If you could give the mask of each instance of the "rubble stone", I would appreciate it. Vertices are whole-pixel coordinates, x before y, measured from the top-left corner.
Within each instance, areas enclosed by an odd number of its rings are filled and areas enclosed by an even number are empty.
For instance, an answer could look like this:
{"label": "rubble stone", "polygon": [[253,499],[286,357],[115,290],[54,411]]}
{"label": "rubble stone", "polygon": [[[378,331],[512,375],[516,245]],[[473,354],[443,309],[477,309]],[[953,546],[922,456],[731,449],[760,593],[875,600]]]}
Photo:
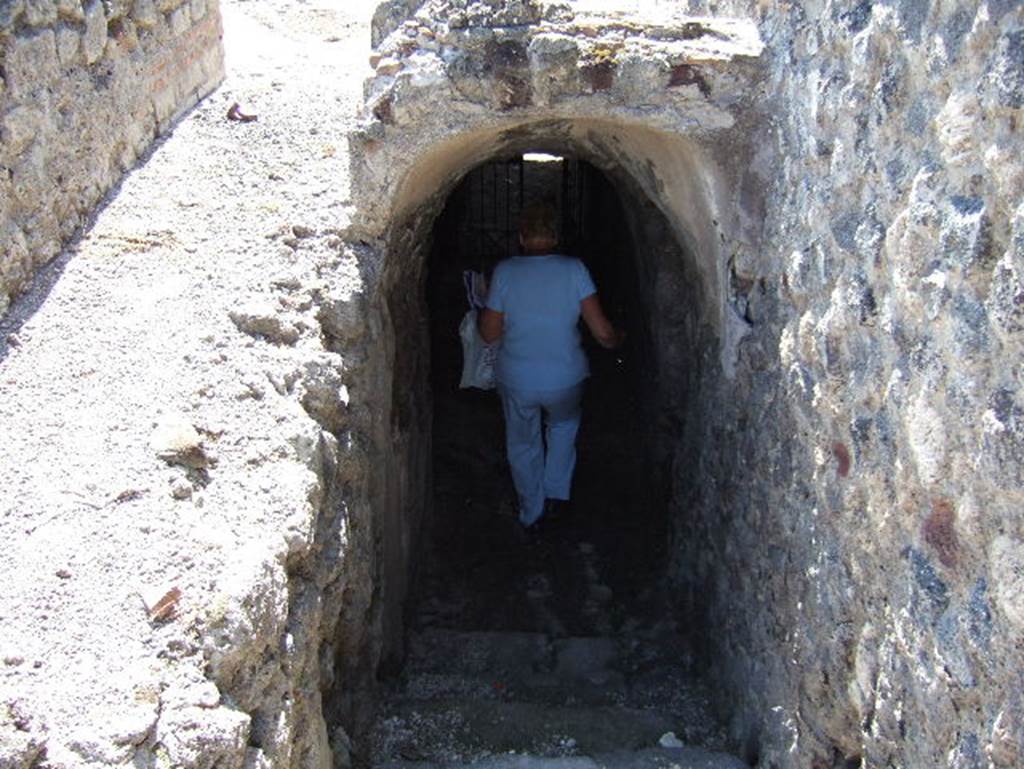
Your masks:
{"label": "rubble stone", "polygon": [[[659,373],[681,371],[674,392],[655,393],[659,408],[689,425],[682,436],[651,435],[675,470],[673,578],[704,626],[706,662],[720,681],[736,745],[755,743],[765,766],[867,765],[980,766],[985,755],[1011,762],[1010,685],[999,668],[1019,673],[1019,520],[1024,423],[1016,361],[1022,358],[1019,119],[1021,12],[1005,3],[984,6],[870,3],[824,11],[818,4],[689,3],[690,13],[574,5],[429,0],[381,4],[374,28],[375,56],[403,63],[368,81],[364,126],[355,138],[352,243],[370,243],[381,278],[366,286],[371,328],[414,328],[420,308],[393,300],[407,291],[439,204],[474,163],[535,149],[577,155],[607,170],[626,198],[662,210],[682,243],[678,283],[663,272],[651,296]],[[672,308],[692,307],[709,337],[671,325]],[[411,23],[431,30],[443,47],[440,57],[404,35]],[[388,444],[409,446],[394,467],[416,465],[415,432],[396,431]],[[641,256],[643,273],[664,269],[654,256]]]}
{"label": "rubble stone", "polygon": [[[0,303],[6,308],[12,298],[24,290],[37,270],[56,253],[51,244],[62,244],[83,223],[102,194],[118,180],[113,168],[128,169],[157,134],[167,130],[177,115],[215,87],[223,77],[220,19],[216,4],[195,2],[195,17],[176,0],[166,10],[178,9],[174,29],[158,26],[161,17],[152,0],[106,2],[70,0],[21,0],[0,6],[0,30],[4,30],[0,106],[4,142],[0,149],[0,165],[16,169],[18,189],[12,205],[0,208],[0,233],[24,229],[46,247],[32,248],[26,263],[16,243],[0,234]],[[140,40],[133,25],[154,33]],[[50,115],[60,114],[61,126],[49,126]],[[163,106],[158,117],[149,106],[155,101]],[[24,159],[27,146],[34,142],[35,149]]]}

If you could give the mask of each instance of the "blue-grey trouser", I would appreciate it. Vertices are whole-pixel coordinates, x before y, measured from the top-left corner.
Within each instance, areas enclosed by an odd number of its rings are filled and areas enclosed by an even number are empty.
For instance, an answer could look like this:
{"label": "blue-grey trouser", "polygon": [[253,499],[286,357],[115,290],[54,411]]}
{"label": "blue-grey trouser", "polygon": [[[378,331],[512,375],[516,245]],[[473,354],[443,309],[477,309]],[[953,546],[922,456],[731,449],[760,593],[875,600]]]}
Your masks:
{"label": "blue-grey trouser", "polygon": [[[569,388],[553,390],[524,390],[499,384],[498,389],[502,401],[505,418],[507,455],[519,501],[519,520],[525,527],[535,522],[543,515],[545,498],[568,500],[576,459],[575,441],[580,422],[581,410],[580,404],[583,387],[582,382]],[[544,418],[545,433],[542,440],[542,413]]]}

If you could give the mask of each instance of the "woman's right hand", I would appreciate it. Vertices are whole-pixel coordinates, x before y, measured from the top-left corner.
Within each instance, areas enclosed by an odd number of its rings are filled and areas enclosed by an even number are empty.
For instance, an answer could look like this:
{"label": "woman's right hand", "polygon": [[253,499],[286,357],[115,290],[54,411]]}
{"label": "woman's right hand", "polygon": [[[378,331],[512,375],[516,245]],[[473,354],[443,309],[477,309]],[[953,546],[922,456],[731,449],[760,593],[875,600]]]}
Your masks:
{"label": "woman's right hand", "polygon": [[596,293],[584,298],[581,302],[581,314],[588,328],[600,345],[608,349],[616,349],[624,343],[626,337],[625,333],[614,328],[604,313]]}

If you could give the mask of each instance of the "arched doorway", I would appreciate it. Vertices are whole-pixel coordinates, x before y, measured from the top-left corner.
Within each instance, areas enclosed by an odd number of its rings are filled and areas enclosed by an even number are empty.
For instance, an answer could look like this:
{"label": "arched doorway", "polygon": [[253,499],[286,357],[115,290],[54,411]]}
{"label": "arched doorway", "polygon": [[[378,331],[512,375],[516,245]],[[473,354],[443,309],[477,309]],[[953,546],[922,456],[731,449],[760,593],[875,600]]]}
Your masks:
{"label": "arched doorway", "polygon": [[[362,389],[373,408],[363,413],[367,437],[379,459],[365,481],[373,517],[375,591],[368,621],[381,645],[372,669],[385,674],[399,670],[407,651],[405,643],[410,591],[426,583],[417,557],[435,514],[434,442],[438,440],[431,384],[431,312],[427,301],[432,247],[443,232],[446,206],[457,204],[459,186],[476,174],[518,172],[505,166],[534,151],[568,159],[578,167],[595,210],[602,244],[625,242],[628,259],[599,261],[597,271],[628,265],[626,280],[611,279],[609,302],[630,305],[631,343],[623,366],[631,395],[643,408],[625,421],[641,436],[623,441],[606,431],[617,450],[631,443],[643,445],[637,489],[665,504],[641,505],[646,512],[657,511],[640,532],[662,531],[659,547],[670,552],[674,570],[700,552],[703,520],[689,515],[693,500],[700,499],[704,420],[722,391],[715,384],[737,348],[727,260],[722,255],[740,212],[730,208],[731,177],[700,146],[681,134],[662,131],[643,123],[590,119],[491,123],[421,147],[412,157],[401,155],[399,147],[367,140],[364,154],[352,156],[364,185],[383,183],[377,194],[358,199],[360,217],[346,235],[357,250],[365,284],[362,305],[369,331],[351,392],[357,400]],[[688,607],[699,617],[706,609],[699,583],[715,576],[702,572],[683,576]],[[361,679],[345,646],[338,645],[339,680]],[[343,700],[335,707],[329,694],[327,710],[343,723],[354,723]],[[656,573],[663,562],[639,545],[644,568]],[[499,447],[492,457],[493,473],[506,473]],[[380,177],[388,162],[400,163],[401,175]],[[603,415],[614,414],[615,396],[612,405],[596,409]],[[459,289],[456,317],[466,306]],[[637,593],[619,584],[620,594]],[[505,217],[500,198],[498,219]],[[458,370],[450,360],[444,370]]]}
{"label": "arched doorway", "polygon": [[[611,439],[615,449],[642,443],[643,493],[667,501],[660,510],[664,543],[675,562],[696,561],[708,536],[706,494],[717,494],[702,452],[728,389],[719,384],[734,375],[738,344],[747,329],[735,302],[732,264],[756,243],[760,226],[758,166],[751,163],[760,132],[751,125],[763,48],[754,25],[743,21],[687,23],[679,27],[610,25],[593,39],[573,24],[573,12],[541,19],[525,14],[521,26],[478,27],[476,21],[455,24],[420,48],[404,37],[414,11],[391,5],[377,23],[379,67],[366,89],[364,120],[351,143],[352,219],[344,234],[347,247],[357,253],[368,330],[350,389],[354,403],[366,403],[359,425],[376,459],[365,482],[372,529],[373,604],[367,618],[380,642],[374,670],[394,670],[403,658],[407,597],[426,582],[416,563],[421,541],[438,518],[434,444],[449,432],[439,400],[431,392],[439,372],[458,370],[452,359],[438,364],[439,345],[432,343],[428,284],[435,279],[431,251],[461,183],[482,168],[509,173],[508,164],[530,152],[542,152],[590,165],[614,193],[595,197],[615,206],[629,243],[630,278],[602,291],[631,287],[631,319],[637,326],[623,370],[643,413],[623,420],[642,434],[639,439]],[[699,605],[719,575],[713,564],[680,581]],[[351,679],[344,647],[338,646],[339,680]],[[611,396],[610,406],[589,409],[608,417],[623,398]],[[504,473],[499,444],[488,473]],[[630,37],[629,45],[610,44],[603,34]],[[420,31],[433,26],[426,13],[419,13]],[[658,572],[659,558],[646,558],[644,565]]]}
{"label": "arched doorway", "polygon": [[[430,317],[431,387],[433,398],[433,510],[425,539],[432,544],[425,568],[438,578],[432,588],[418,580],[419,601],[437,602],[436,591],[459,593],[448,600],[459,604],[465,616],[451,622],[517,630],[535,628],[537,611],[523,585],[533,578],[549,582],[560,609],[544,611],[551,632],[591,633],[610,628],[627,613],[607,606],[614,596],[636,595],[652,586],[667,545],[668,474],[662,464],[672,438],[658,420],[665,408],[657,396],[657,364],[652,342],[651,286],[642,286],[634,226],[614,183],[592,164],[573,156],[526,153],[489,161],[471,170],[452,192],[434,226],[425,288]],[[489,276],[499,260],[517,254],[516,222],[524,202],[549,199],[560,213],[561,251],[581,258],[593,276],[608,315],[629,334],[629,345],[612,354],[584,337],[592,371],[584,401],[585,416],[580,435],[580,462],[572,502],[561,520],[549,522],[550,535],[525,550],[513,519],[515,502],[504,457],[500,408],[495,393],[458,389],[461,355],[457,330],[467,307],[463,277],[468,270]],[[590,585],[574,563],[580,543],[607,560],[606,575],[590,574]],[[531,552],[563,567],[542,575],[523,572]]]}
{"label": "arched doorway", "polygon": [[[386,314],[395,327],[395,371],[404,386],[393,389],[396,425],[424,431],[423,446],[431,445],[428,496],[409,554],[413,576],[406,616],[413,658],[440,636],[457,645],[483,634],[500,650],[508,638],[543,637],[557,645],[573,638],[586,645],[618,648],[618,634],[661,633],[677,652],[661,661],[665,678],[687,694],[687,708],[703,696],[700,683],[688,677],[688,642],[661,582],[674,526],[670,504],[682,481],[676,472],[688,431],[698,431],[699,397],[688,388],[715,347],[695,255],[677,236],[664,213],[621,168],[608,174],[569,145],[549,141],[490,155],[424,204],[433,215],[416,216],[417,226],[396,228],[394,244],[412,251],[390,253],[404,274],[391,273]],[[466,308],[463,274],[467,269],[489,274],[499,259],[517,252],[515,229],[521,205],[536,197],[553,199],[560,212],[564,251],[581,257],[590,269],[609,313],[629,334],[629,345],[613,354],[589,343],[592,376],[587,388],[579,445],[580,460],[570,509],[540,539],[527,544],[517,536],[513,494],[505,463],[500,406],[494,393],[457,389],[462,357],[457,328]],[[709,741],[713,729],[709,722],[693,739]],[[424,449],[415,456],[427,463]]]}

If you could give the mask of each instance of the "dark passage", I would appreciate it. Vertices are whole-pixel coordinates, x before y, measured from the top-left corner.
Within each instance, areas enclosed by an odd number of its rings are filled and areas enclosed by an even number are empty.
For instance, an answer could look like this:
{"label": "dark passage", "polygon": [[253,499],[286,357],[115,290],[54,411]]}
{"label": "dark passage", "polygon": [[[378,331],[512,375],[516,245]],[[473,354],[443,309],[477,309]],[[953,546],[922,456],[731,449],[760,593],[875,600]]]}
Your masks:
{"label": "dark passage", "polygon": [[[541,756],[598,755],[617,750],[661,750],[659,739],[669,731],[688,744],[719,749],[724,740],[710,712],[703,687],[694,680],[691,649],[661,582],[670,538],[668,473],[659,459],[659,443],[669,438],[658,388],[652,324],[658,322],[649,302],[652,266],[645,266],[633,234],[643,217],[600,170],[576,158],[527,160],[518,157],[477,167],[454,191],[435,225],[427,278],[433,402],[433,515],[426,525],[408,613],[409,660],[387,699],[374,739],[374,762],[383,766],[403,761],[459,762],[510,751]],[[464,269],[489,274],[500,259],[517,252],[516,224],[522,204],[549,196],[561,213],[562,251],[580,257],[591,271],[608,316],[629,335],[623,350],[605,351],[583,332],[592,372],[585,391],[572,503],[535,538],[525,539],[517,522],[516,498],[504,453],[504,422],[496,392],[458,388],[463,360],[458,327],[468,307],[462,276]],[[733,766],[731,756],[709,766]],[[645,237],[665,231],[649,225]]]}
{"label": "dark passage", "polygon": [[[427,604],[441,602],[438,619],[455,626],[584,634],[616,630],[626,616],[616,597],[637,601],[652,584],[663,558],[666,538],[664,490],[655,487],[646,473],[644,419],[637,382],[643,362],[643,340],[630,239],[620,202],[610,183],[596,168],[574,159],[527,162],[518,159],[478,167],[453,194],[437,225],[428,281],[432,347],[432,386],[434,397],[434,518],[431,535],[434,557],[425,560],[430,580],[441,580],[419,600],[419,622],[434,622]],[[526,546],[516,532],[515,494],[504,458],[502,411],[496,393],[457,389],[463,356],[456,331],[467,306],[461,276],[464,269],[489,274],[498,260],[517,253],[516,225],[521,203],[545,197],[553,199],[562,217],[562,251],[580,257],[589,267],[608,315],[616,325],[629,329],[629,342],[621,351],[605,351],[583,332],[592,372],[586,388],[573,499],[561,519],[551,519],[536,542]],[[537,592],[551,592],[545,606],[554,616],[537,617]],[[583,562],[598,570],[598,580],[581,581],[590,571]]]}

